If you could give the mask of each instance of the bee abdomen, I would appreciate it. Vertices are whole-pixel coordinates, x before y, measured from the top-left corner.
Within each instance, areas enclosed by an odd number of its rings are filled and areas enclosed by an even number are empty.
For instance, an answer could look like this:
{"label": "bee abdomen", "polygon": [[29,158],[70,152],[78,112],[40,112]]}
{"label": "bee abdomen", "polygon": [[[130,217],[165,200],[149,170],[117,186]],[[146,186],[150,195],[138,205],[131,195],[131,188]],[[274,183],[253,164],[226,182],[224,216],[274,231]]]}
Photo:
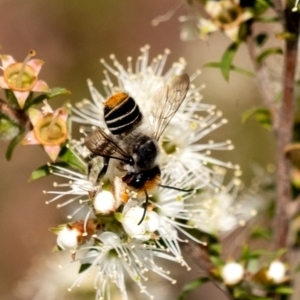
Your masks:
{"label": "bee abdomen", "polygon": [[104,119],[108,128],[112,134],[117,135],[125,133],[130,131],[137,127],[140,122],[142,118],[142,115],[140,111],[138,106],[132,97],[125,93],[119,93],[112,96],[105,102],[104,109]]}

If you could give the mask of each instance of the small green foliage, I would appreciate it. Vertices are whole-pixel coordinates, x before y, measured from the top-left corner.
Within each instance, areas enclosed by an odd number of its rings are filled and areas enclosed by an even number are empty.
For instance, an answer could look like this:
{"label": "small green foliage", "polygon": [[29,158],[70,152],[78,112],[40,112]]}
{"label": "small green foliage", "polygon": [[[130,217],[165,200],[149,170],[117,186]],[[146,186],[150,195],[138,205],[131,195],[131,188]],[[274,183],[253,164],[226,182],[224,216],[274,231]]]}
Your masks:
{"label": "small green foliage", "polygon": [[[254,77],[254,76],[253,72],[237,67],[233,65],[230,66],[230,71],[234,71],[243,75],[249,76],[250,77]],[[221,63],[219,62],[208,62],[210,63],[206,63],[203,67],[217,68],[221,68]]]}
{"label": "small green foliage", "polygon": [[265,239],[270,240],[272,236],[272,232],[270,228],[261,227],[257,227],[252,230],[251,238],[254,239],[264,238]]}
{"label": "small green foliage", "polygon": [[184,286],[180,295],[179,296],[178,300],[185,300],[189,293],[190,293],[202,285],[208,282],[210,280],[206,277],[202,277],[204,278],[199,278],[194,280],[190,282]]}
{"label": "small green foliage", "polygon": [[273,47],[275,48],[269,48],[261,52],[260,55],[257,56],[256,60],[259,65],[261,65],[266,58],[271,55],[278,54],[278,55],[282,55],[283,53],[282,49],[278,47]]}
{"label": "small green foliage", "polygon": [[269,8],[273,7],[272,1],[268,0],[255,0],[254,3],[253,10],[254,8],[254,13],[256,16],[265,13]]}
{"label": "small green foliage", "polygon": [[71,149],[67,146],[65,145],[61,150],[58,157],[64,162],[68,164],[71,167],[81,172],[86,173],[86,165],[84,161]]}
{"label": "small green foliage", "polygon": [[256,17],[255,19],[257,22],[268,23],[278,22],[279,20],[279,18],[275,16],[258,16],[260,17]]}
{"label": "small green foliage", "polygon": [[246,123],[251,117],[255,117],[256,120],[261,124],[263,128],[270,130],[272,125],[272,119],[271,112],[266,108],[258,107],[254,107],[244,112],[242,118],[242,123]]}
{"label": "small green foliage", "polygon": [[221,59],[220,66],[221,71],[224,78],[227,82],[229,79],[229,75],[233,59],[239,47],[239,43],[232,43],[227,49],[224,53]]}
{"label": "small green foliage", "polygon": [[266,42],[268,38],[268,35],[264,33],[260,33],[262,34],[258,34],[255,38],[255,39],[257,46],[262,47]]}
{"label": "small green foliage", "polygon": [[116,212],[114,214],[115,219],[121,223],[123,219],[123,217],[122,213]]}
{"label": "small green foliage", "polygon": [[55,163],[50,164],[52,165],[47,164],[40,167],[31,173],[31,174],[28,180],[29,182],[43,177],[47,176],[51,174],[51,165],[59,166],[62,167],[66,168],[70,166],[67,163],[63,162],[57,162]]}
{"label": "small green foliage", "polygon": [[9,119],[3,116],[3,118],[0,114],[0,139],[5,140],[10,140],[16,136],[19,133],[20,129],[18,125],[17,125]]}
{"label": "small green foliage", "polygon": [[49,231],[57,235],[66,225],[67,224],[61,224],[56,227],[53,227],[49,229]]}
{"label": "small green foliage", "polygon": [[34,105],[40,104],[41,103],[45,100],[51,99],[58,96],[71,94],[71,92],[65,88],[55,87],[56,88],[52,88],[50,92],[41,94],[35,98],[33,99],[27,99],[25,103],[24,108],[25,110],[29,108]]}
{"label": "small green foliage", "polygon": [[78,272],[79,274],[87,270],[91,265],[92,264],[86,263],[85,264],[81,264]]}
{"label": "small green foliage", "polygon": [[5,95],[8,102],[12,107],[16,109],[20,109],[20,107],[16,97],[15,96],[12,90],[8,89],[3,90],[5,91]]}
{"label": "small green foliage", "polygon": [[286,295],[290,295],[293,294],[293,289],[291,287],[282,285],[283,286],[279,286],[274,289],[274,292],[278,294]]}
{"label": "small green foliage", "polygon": [[8,161],[11,160],[13,152],[15,148],[21,141],[24,137],[25,136],[25,132],[26,131],[22,130],[13,138],[7,148],[6,153],[6,158]]}

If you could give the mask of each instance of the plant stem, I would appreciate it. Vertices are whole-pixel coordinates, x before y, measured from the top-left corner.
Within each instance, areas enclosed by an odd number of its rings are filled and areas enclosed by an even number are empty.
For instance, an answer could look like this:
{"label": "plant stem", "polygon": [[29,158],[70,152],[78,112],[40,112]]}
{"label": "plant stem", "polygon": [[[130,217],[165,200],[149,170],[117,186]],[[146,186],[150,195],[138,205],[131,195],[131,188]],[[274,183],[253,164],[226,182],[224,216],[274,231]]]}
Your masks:
{"label": "plant stem", "polygon": [[287,237],[289,226],[289,220],[286,208],[291,200],[290,167],[290,162],[284,151],[284,147],[291,143],[292,139],[293,124],[294,120],[295,99],[295,76],[297,64],[299,25],[299,14],[291,12],[291,8],[288,7],[285,12],[286,31],[293,34],[293,39],[286,39],[285,48],[283,74],[283,93],[281,105],[278,112],[277,121],[278,126],[275,132],[276,137],[277,163],[277,203],[273,227],[274,229],[274,245],[275,249],[285,248],[287,245]]}
{"label": "plant stem", "polygon": [[0,117],[3,116],[7,118],[24,129],[25,131],[29,131],[31,128],[30,122],[28,117],[25,113],[24,111],[18,110],[12,107],[6,102],[0,99]]}

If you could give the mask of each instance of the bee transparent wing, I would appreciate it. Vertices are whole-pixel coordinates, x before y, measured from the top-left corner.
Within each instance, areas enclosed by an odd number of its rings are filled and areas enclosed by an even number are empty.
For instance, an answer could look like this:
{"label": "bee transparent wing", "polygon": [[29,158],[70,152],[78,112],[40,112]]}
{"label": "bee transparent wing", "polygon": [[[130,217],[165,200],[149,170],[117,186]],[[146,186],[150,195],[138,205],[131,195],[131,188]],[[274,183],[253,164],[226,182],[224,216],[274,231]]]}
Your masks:
{"label": "bee transparent wing", "polygon": [[104,132],[101,128],[97,127],[94,131],[89,134],[85,139],[85,146],[93,153],[100,156],[105,157],[113,157],[111,156],[117,153],[120,154],[123,158],[127,159],[130,158],[126,154],[113,139],[111,136]]}
{"label": "bee transparent wing", "polygon": [[158,140],[173,117],[179,108],[185,97],[187,93],[189,86],[190,81],[189,77],[186,73],[177,77],[167,85],[158,90],[154,97],[153,101],[152,116],[153,116],[152,125],[154,133],[154,137]]}

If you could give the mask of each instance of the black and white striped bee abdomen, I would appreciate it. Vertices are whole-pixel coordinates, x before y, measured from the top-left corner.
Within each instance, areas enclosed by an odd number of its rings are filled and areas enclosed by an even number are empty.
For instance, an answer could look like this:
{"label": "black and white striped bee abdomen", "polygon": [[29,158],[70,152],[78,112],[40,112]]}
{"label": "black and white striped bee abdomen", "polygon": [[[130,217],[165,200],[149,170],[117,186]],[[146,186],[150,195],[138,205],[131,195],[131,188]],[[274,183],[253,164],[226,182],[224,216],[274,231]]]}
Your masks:
{"label": "black and white striped bee abdomen", "polygon": [[138,126],[142,119],[142,115],[138,106],[132,97],[125,93],[117,93],[109,98],[104,105],[104,119],[107,126],[111,133],[115,135],[118,135],[130,132]]}

